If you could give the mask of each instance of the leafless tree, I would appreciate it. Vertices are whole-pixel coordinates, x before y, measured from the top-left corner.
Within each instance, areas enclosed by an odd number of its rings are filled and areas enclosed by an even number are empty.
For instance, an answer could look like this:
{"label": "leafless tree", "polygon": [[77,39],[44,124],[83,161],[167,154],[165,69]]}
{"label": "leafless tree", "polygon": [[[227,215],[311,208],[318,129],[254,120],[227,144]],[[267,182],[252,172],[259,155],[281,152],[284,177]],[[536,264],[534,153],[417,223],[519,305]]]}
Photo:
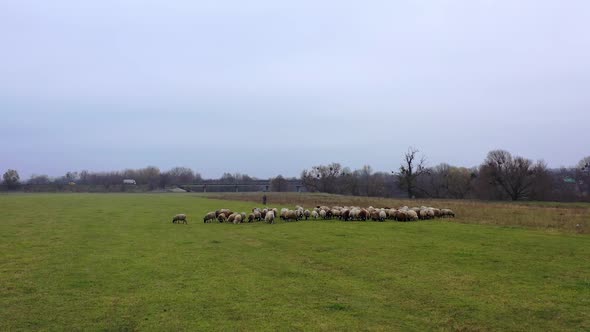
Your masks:
{"label": "leafless tree", "polygon": [[283,192],[288,190],[288,182],[282,175],[278,175],[278,176],[270,180],[271,191],[279,192]]}
{"label": "leafless tree", "polygon": [[513,157],[509,152],[502,150],[495,150],[489,152],[487,157],[480,168],[480,172],[485,178],[489,179],[490,183],[505,193],[512,200],[520,200],[529,198],[534,181],[545,174],[546,168],[542,162],[534,163],[531,160],[518,156]]}
{"label": "leafless tree", "polygon": [[175,167],[166,172],[172,185],[173,183],[178,185],[191,184],[195,179],[195,174],[193,170],[189,168],[185,167]]}
{"label": "leafless tree", "polygon": [[8,169],[3,175],[3,181],[5,185],[6,185],[8,189],[14,189],[18,188],[20,177],[17,171],[13,169]]}
{"label": "leafless tree", "polygon": [[427,174],[429,171],[426,166],[426,160],[424,156],[421,156],[419,160],[417,155],[419,151],[411,146],[404,156],[404,160],[400,166],[399,170],[396,174],[399,181],[400,188],[406,191],[409,198],[414,198],[416,193],[420,189],[417,185],[417,181],[420,176]]}
{"label": "leafless tree", "polygon": [[342,172],[342,166],[336,162],[328,165],[313,166],[311,170],[303,170],[301,177],[302,181],[307,189],[311,191],[331,193],[338,193],[338,179]]}
{"label": "leafless tree", "polygon": [[27,184],[32,185],[46,185],[51,183],[51,181],[47,175],[39,175],[33,174],[27,182]]}

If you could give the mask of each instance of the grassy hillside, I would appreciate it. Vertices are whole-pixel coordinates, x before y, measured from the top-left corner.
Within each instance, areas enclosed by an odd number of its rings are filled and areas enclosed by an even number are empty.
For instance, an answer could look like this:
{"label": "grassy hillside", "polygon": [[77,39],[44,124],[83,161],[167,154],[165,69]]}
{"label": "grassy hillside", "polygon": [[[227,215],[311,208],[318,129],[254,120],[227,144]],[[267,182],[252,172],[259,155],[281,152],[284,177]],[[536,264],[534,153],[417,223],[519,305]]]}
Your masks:
{"label": "grassy hillside", "polygon": [[[510,220],[540,220],[542,230],[472,224],[477,216],[485,216],[486,220],[503,220],[505,205],[463,202],[448,202],[460,215],[456,221],[432,221],[411,223],[314,221],[276,224],[202,224],[203,213],[223,207],[246,212],[255,204],[248,201],[215,200],[187,194],[40,194],[38,195],[0,195],[0,330],[403,330],[590,330],[590,237],[561,228],[547,228],[544,224],[553,213],[582,220],[589,213],[585,207],[553,207],[506,205],[520,213]],[[189,225],[173,225],[170,218],[181,211],[189,215]],[[269,203],[281,206],[277,197],[272,196]],[[469,204],[486,210],[473,212]],[[298,196],[309,203],[318,199]]]}

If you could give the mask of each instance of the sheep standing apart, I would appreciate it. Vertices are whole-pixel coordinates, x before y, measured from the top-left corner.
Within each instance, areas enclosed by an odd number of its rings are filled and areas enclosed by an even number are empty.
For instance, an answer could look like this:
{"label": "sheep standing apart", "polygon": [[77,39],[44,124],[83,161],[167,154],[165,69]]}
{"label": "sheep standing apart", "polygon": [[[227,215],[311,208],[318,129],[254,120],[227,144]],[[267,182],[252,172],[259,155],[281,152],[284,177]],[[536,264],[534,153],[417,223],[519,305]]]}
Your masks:
{"label": "sheep standing apart", "polygon": [[204,223],[210,222],[215,219],[216,219],[216,213],[214,212],[208,212],[204,217]]}
{"label": "sheep standing apart", "polygon": [[275,216],[273,211],[270,211],[266,213],[265,217],[265,221],[271,224],[275,224],[274,223]]}
{"label": "sheep standing apart", "polygon": [[182,223],[187,224],[187,218],[185,214],[178,214],[174,216],[172,220],[172,223],[177,223],[184,222]]}

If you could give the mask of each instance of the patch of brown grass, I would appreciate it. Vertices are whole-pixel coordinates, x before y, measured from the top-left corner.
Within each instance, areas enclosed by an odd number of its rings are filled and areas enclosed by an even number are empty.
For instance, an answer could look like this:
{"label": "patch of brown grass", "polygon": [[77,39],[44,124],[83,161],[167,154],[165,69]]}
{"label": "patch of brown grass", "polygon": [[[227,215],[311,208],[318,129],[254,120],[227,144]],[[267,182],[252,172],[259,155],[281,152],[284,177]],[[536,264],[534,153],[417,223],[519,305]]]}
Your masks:
{"label": "patch of brown grass", "polygon": [[[423,205],[441,208],[450,208],[456,213],[457,217],[451,220],[455,222],[473,224],[481,224],[532,228],[586,234],[590,233],[590,204],[578,203],[574,204],[564,203],[527,202],[523,203],[503,202],[491,202],[471,200],[446,200],[426,199],[410,200],[369,197],[335,195],[311,193],[267,193],[268,206],[283,206],[292,207],[299,205],[306,207],[314,207],[320,205],[335,206],[333,205],[388,207],[396,208],[405,205],[410,207]],[[261,206],[262,193],[209,193],[204,196],[217,199],[253,202],[253,206]]]}

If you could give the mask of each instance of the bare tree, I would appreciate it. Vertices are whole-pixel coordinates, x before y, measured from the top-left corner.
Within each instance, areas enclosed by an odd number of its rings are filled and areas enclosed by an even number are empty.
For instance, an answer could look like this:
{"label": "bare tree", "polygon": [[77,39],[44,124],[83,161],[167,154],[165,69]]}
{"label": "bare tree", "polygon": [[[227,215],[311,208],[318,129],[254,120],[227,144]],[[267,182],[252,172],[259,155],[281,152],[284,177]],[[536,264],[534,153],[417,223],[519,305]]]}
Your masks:
{"label": "bare tree", "polygon": [[480,168],[480,174],[483,174],[489,180],[491,184],[495,186],[505,193],[511,199],[515,201],[529,198],[534,181],[539,177],[546,168],[539,163],[535,164],[530,160],[519,156],[513,157],[509,152],[502,150],[495,150],[489,152],[487,157]]}
{"label": "bare tree", "polygon": [[421,156],[419,160],[417,155],[419,151],[411,146],[404,156],[404,160],[396,174],[399,181],[400,188],[406,191],[409,198],[414,198],[417,190],[418,190],[417,181],[420,176],[427,174],[429,171],[426,167],[426,160],[424,156]]}
{"label": "bare tree", "polygon": [[337,179],[342,175],[342,166],[336,162],[328,165],[313,166],[311,170],[304,170],[301,176],[302,182],[309,191],[332,193],[336,193],[339,191]]}
{"label": "bare tree", "polygon": [[183,167],[175,167],[170,170],[167,173],[169,177],[169,181],[173,184],[181,185],[184,184],[191,184],[195,178],[195,174],[191,168]]}
{"label": "bare tree", "polygon": [[3,175],[3,180],[8,189],[14,189],[18,188],[20,177],[17,171],[13,169],[8,169]]}
{"label": "bare tree", "polygon": [[283,192],[288,190],[288,182],[282,175],[278,175],[278,176],[274,178],[270,181],[271,191],[279,192]]}
{"label": "bare tree", "polygon": [[580,160],[576,168],[575,179],[578,186],[578,189],[583,196],[587,196],[590,192],[590,155]]}
{"label": "bare tree", "polygon": [[39,175],[33,174],[27,182],[27,184],[34,185],[46,185],[52,183],[47,175]]}

